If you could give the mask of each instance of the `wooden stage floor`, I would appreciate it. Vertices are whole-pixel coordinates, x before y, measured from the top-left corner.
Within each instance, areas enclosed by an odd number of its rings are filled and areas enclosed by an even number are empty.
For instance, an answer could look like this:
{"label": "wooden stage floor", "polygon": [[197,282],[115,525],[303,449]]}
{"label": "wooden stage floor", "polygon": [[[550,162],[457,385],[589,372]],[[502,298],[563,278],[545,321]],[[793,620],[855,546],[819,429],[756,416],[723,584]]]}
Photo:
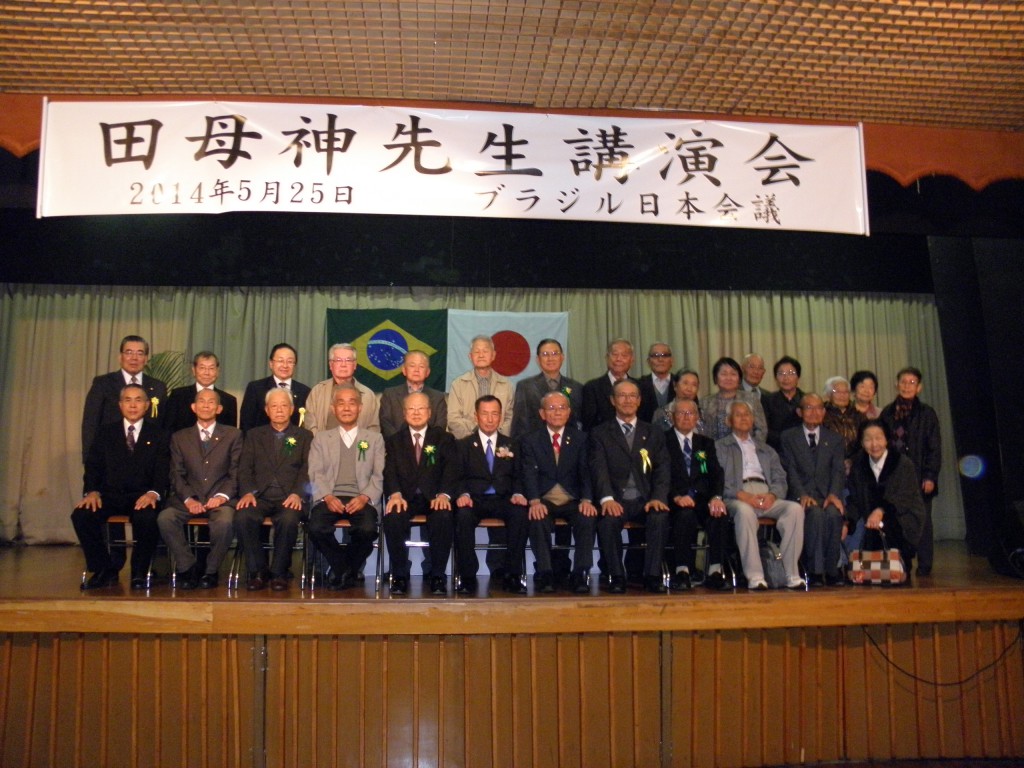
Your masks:
{"label": "wooden stage floor", "polygon": [[523,597],[489,589],[487,577],[481,578],[477,596],[434,597],[425,592],[420,577],[412,577],[409,595],[392,597],[385,586],[375,595],[371,576],[363,587],[339,592],[301,592],[297,580],[287,592],[228,590],[223,575],[219,589],[175,593],[164,579],[147,592],[129,590],[125,570],[119,586],[84,593],[79,589],[83,560],[76,546],[0,547],[0,630],[18,632],[90,632],[103,631],[138,632],[302,634],[475,634],[514,633],[708,630],[855,625],[867,620],[874,624],[1024,620],[1024,581],[995,574],[986,558],[968,555],[962,542],[941,542],[937,545],[936,568],[931,578],[915,577],[912,587],[889,588],[844,586],[793,592],[752,593],[742,589],[714,593],[703,588],[660,596],[632,589],[624,596],[612,596],[596,591],[586,598],[561,592]]}

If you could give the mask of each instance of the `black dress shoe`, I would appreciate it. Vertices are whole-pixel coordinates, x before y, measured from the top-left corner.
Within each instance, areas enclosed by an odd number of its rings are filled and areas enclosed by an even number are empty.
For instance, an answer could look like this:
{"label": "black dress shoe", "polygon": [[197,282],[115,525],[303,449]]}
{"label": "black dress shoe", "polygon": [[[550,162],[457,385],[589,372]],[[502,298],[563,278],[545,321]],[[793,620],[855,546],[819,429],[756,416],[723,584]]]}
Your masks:
{"label": "black dress shoe", "polygon": [[520,576],[510,574],[504,578],[504,590],[512,594],[518,594],[523,595],[527,594],[527,587],[523,584]]}
{"label": "black dress shoe", "polygon": [[327,583],[328,590],[340,591],[350,588],[354,585],[354,578],[352,572],[346,571],[339,574],[332,574]]}
{"label": "black dress shoe", "polygon": [[718,571],[708,575],[705,580],[704,585],[707,588],[713,590],[722,590],[727,588],[728,582],[723,572]]}
{"label": "black dress shoe", "polygon": [[204,589],[213,589],[218,587],[219,581],[218,574],[215,573],[211,574],[204,574],[200,579],[198,583],[199,588]]}
{"label": "black dress shoe", "polygon": [[656,594],[663,594],[667,592],[661,577],[650,576],[645,578],[644,583],[644,588],[646,592]]}
{"label": "black dress shoe", "polygon": [[823,574],[812,573],[808,575],[808,585],[812,587],[824,587],[826,582]]}
{"label": "black dress shoe", "polygon": [[273,576],[269,582],[271,590],[276,591],[284,591],[288,590],[290,585],[287,576]]}
{"label": "black dress shoe", "polygon": [[683,571],[673,574],[670,581],[670,588],[675,591],[689,590],[693,587],[689,572]]}
{"label": "black dress shoe", "polygon": [[252,591],[259,591],[265,589],[267,585],[266,575],[257,572],[256,574],[250,575],[247,581],[247,590]]}
{"label": "black dress shoe", "polygon": [[111,567],[94,572],[85,582],[81,584],[81,590],[87,590],[98,589],[108,587],[117,583],[119,572]]}
{"label": "black dress shoe", "polygon": [[148,579],[146,575],[132,575],[130,582],[130,588],[133,590],[143,590],[148,589]]}
{"label": "black dress shoe", "polygon": [[175,589],[186,590],[186,591],[196,589],[198,585],[198,578],[195,569],[193,568],[183,572],[179,572],[175,574]]}
{"label": "black dress shoe", "polygon": [[626,594],[626,579],[622,576],[611,576],[607,589],[610,594]]}
{"label": "black dress shoe", "polygon": [[534,592],[537,594],[551,594],[556,592],[553,573],[548,572],[543,572],[534,574]]}
{"label": "black dress shoe", "polygon": [[408,591],[408,579],[404,577],[394,577],[391,584],[390,593],[394,595],[406,595]]}
{"label": "black dress shoe", "polygon": [[461,579],[456,591],[458,594],[469,594],[476,595],[478,588],[478,581],[476,577],[465,577]]}
{"label": "black dress shoe", "polygon": [[830,573],[824,573],[824,581],[826,586],[843,586],[845,583],[842,572],[843,571],[837,570]]}
{"label": "black dress shoe", "polygon": [[929,577],[932,571],[931,567],[924,567],[919,565],[915,574],[920,577]]}
{"label": "black dress shoe", "polygon": [[573,573],[570,579],[570,588],[573,593],[579,595],[591,594],[590,585],[587,578],[587,574],[581,572],[579,573]]}
{"label": "black dress shoe", "polygon": [[429,584],[430,584],[430,591],[432,595],[439,596],[447,595],[448,588],[447,585],[447,576],[437,576],[435,577],[431,577]]}

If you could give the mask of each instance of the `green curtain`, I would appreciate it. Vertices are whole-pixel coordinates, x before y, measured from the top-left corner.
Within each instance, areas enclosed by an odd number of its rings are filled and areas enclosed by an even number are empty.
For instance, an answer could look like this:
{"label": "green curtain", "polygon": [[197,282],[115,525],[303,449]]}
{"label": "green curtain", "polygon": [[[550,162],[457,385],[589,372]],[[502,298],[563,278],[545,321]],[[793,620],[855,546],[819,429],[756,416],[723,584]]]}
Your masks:
{"label": "green curtain", "polygon": [[[647,345],[658,340],[672,345],[676,367],[694,367],[702,376],[701,393],[710,391],[710,365],[723,353],[738,358],[751,351],[761,354],[770,368],[764,384],[773,389],[770,364],[784,353],[797,357],[803,365],[801,389],[819,391],[827,377],[868,367],[879,376],[879,406],[893,399],[895,371],[910,363],[924,371],[923,399],[937,409],[942,426],[944,460],[940,493],[934,505],[936,538],[963,539],[964,525],[937,312],[932,296],[840,294],[432,288],[247,288],[75,287],[7,284],[0,297],[0,424],[0,537],[35,543],[74,542],[69,514],[82,489],[80,426],[84,398],[93,377],[117,368],[119,338],[136,332],[149,340],[153,353],[174,349],[189,358],[200,349],[212,349],[222,358],[221,386],[240,397],[248,380],[268,375],[267,354],[274,343],[287,340],[300,352],[296,377],[311,386],[326,377],[326,312],[327,308],[470,309],[486,311],[569,311],[570,319],[566,372],[583,381],[603,372],[605,346],[611,337],[631,338],[638,352],[634,375],[642,374]],[[450,354],[466,359],[467,350],[449,350]]]}

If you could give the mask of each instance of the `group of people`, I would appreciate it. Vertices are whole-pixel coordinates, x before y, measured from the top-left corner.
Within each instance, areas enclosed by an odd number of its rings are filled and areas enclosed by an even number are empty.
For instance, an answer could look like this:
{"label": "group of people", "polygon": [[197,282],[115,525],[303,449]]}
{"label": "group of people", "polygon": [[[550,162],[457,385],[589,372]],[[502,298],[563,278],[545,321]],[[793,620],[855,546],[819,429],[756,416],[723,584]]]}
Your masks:
{"label": "group of people", "polygon": [[[879,382],[869,370],[827,380],[822,394],[800,390],[800,362],[785,355],[772,368],[779,390],[769,393],[759,387],[767,369],[760,355],[719,359],[711,369],[717,392],[701,400],[696,371],[674,371],[672,350],[659,341],[648,348],[648,375],[631,378],[635,355],[632,343],[618,338],[607,346],[605,373],[583,384],[563,375],[564,351],[558,341],[546,338],[536,346],[539,374],[514,384],[494,369],[495,347],[487,335],[471,340],[468,371],[454,380],[447,395],[426,385],[431,373],[428,354],[410,350],[403,359],[403,381],[377,395],[356,380],[357,349],[337,343],[328,350],[330,377],[311,388],[294,379],[297,351],[283,342],[269,352],[270,376],[248,383],[240,410],[234,397],[216,387],[220,363],[213,352],[199,352],[192,361],[195,383],[167,394],[165,384],[143,373],[150,349],[142,337],[128,335],[120,344],[121,369],[94,379],[83,415],[84,496],[71,515],[90,573],[82,589],[104,588],[118,582],[124,550],[107,547],[103,526],[111,515],[129,515],[133,531],[130,587],[143,590],[160,537],[170,550],[177,589],[216,588],[223,559],[236,536],[245,556],[248,589],[289,590],[291,554],[303,519],[311,541],[329,564],[328,589],[344,590],[357,582],[381,531],[390,561],[391,594],[406,594],[412,572],[408,544],[414,522],[424,522],[424,592],[449,594],[448,561],[454,548],[457,593],[478,592],[476,528],[483,519],[500,519],[505,525],[488,529],[490,582],[513,594],[527,594],[526,545],[534,555],[533,592],[590,594],[595,539],[602,588],[619,595],[633,582],[652,594],[666,592],[663,565],[668,564],[672,591],[695,585],[698,531],[707,534],[704,586],[729,589],[739,574],[729,566],[735,549],[748,589],[768,589],[757,542],[761,520],[772,519],[778,532],[787,588],[842,583],[844,552],[854,547],[881,548],[880,539],[918,561],[918,574],[927,575],[932,567],[930,508],[940,465],[938,422],[934,410],[919,400],[922,375],[915,367],[899,371],[896,400],[880,412],[873,403]],[[204,558],[193,552],[185,533],[189,519],[207,518],[210,542]],[[265,518],[273,524],[271,557],[260,538]],[[344,542],[338,538],[338,521],[347,521]]]}

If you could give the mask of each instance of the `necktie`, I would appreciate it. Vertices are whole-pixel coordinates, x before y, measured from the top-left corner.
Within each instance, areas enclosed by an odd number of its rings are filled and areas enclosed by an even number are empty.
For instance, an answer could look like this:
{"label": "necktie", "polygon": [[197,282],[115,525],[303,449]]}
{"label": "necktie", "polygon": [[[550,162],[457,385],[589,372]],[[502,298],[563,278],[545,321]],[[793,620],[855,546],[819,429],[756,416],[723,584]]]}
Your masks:
{"label": "necktie", "polygon": [[560,453],[560,434],[555,432],[552,436],[552,445],[555,457],[557,463]]}
{"label": "necktie", "polygon": [[127,435],[126,442],[129,453],[133,453],[136,445],[135,429],[135,425],[129,425],[127,429]]}
{"label": "necktie", "polygon": [[414,447],[415,457],[417,464],[420,462],[422,453],[421,439],[419,433],[413,433],[414,441]]}
{"label": "necktie", "polygon": [[687,472],[689,473],[691,468],[692,451],[690,438],[685,436],[684,441],[683,453]]}
{"label": "necktie", "polygon": [[131,378],[130,384],[133,385],[139,385],[138,377],[134,374]]}
{"label": "necktie", "polygon": [[201,429],[201,435],[203,443],[209,442],[211,436],[209,429]]}
{"label": "necktie", "polygon": [[284,389],[287,390],[289,389],[289,383],[287,382],[282,381],[278,383],[279,387]]}
{"label": "necktie", "polygon": [[488,468],[489,472],[493,473],[494,465],[494,454],[492,446],[492,440],[488,439],[486,444],[485,455]]}
{"label": "necktie", "polygon": [[632,432],[634,426],[630,423],[622,423],[622,427],[624,435],[628,438]]}
{"label": "necktie", "polygon": [[808,437],[809,445],[810,449],[815,450],[817,442],[816,439],[816,432],[812,432],[808,433]]}

